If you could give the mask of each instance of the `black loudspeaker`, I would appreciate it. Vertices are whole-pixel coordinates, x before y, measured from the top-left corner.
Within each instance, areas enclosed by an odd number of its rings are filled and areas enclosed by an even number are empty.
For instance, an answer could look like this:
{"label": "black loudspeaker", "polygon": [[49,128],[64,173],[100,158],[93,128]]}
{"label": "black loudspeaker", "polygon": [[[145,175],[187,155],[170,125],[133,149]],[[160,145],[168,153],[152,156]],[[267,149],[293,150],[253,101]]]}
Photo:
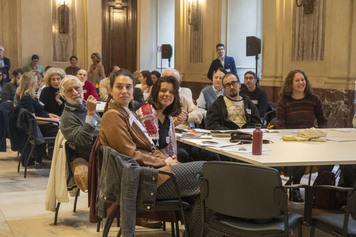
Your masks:
{"label": "black loudspeaker", "polygon": [[246,56],[253,56],[257,55],[261,53],[261,39],[258,38],[254,36],[249,36],[247,37],[246,38]]}
{"label": "black loudspeaker", "polygon": [[162,59],[170,59],[172,56],[172,46],[169,44],[162,44],[162,49],[161,47],[162,53]]}

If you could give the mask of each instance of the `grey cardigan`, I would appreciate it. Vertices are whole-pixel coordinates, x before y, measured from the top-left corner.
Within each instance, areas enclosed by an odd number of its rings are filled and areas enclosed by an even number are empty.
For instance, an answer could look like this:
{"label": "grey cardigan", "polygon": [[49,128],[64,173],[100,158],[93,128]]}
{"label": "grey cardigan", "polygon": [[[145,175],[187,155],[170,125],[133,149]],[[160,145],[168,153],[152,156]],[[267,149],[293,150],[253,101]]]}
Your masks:
{"label": "grey cardigan", "polygon": [[136,210],[149,210],[154,208],[157,192],[157,187],[158,169],[146,167],[142,167],[132,158],[119,153],[108,146],[102,146],[101,149],[103,159],[98,181],[98,189],[96,205],[96,211],[97,215],[103,218],[106,217],[106,202],[109,201],[114,202],[120,206],[121,228],[123,236],[134,236],[136,216]]}

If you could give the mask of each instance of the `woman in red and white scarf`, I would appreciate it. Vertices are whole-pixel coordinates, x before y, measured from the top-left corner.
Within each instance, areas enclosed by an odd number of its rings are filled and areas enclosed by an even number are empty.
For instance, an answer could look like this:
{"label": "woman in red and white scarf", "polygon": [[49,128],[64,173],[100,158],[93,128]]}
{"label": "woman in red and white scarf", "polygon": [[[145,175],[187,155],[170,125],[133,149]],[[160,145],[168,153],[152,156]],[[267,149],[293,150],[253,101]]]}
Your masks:
{"label": "woman in red and white scarf", "polygon": [[179,86],[177,80],[173,77],[162,77],[153,85],[151,93],[146,104],[136,111],[139,118],[146,129],[150,138],[154,141],[155,145],[166,155],[169,157],[177,154],[177,145],[175,136],[175,132],[173,120],[172,116],[176,116],[181,113],[181,108],[178,91]]}

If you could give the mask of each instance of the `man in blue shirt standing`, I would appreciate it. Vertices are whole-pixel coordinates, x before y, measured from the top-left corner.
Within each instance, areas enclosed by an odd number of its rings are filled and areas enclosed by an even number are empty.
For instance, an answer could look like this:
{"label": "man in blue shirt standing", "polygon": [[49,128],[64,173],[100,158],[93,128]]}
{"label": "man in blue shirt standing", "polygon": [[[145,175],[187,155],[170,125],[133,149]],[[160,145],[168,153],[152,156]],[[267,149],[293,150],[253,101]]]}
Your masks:
{"label": "man in blue shirt standing", "polygon": [[220,43],[216,45],[216,49],[218,56],[219,57],[214,60],[213,60],[210,66],[207,76],[211,81],[212,79],[214,70],[215,72],[219,67],[223,67],[225,68],[227,72],[231,72],[237,74],[237,71],[235,61],[233,57],[226,56],[225,53],[225,48],[224,44]]}

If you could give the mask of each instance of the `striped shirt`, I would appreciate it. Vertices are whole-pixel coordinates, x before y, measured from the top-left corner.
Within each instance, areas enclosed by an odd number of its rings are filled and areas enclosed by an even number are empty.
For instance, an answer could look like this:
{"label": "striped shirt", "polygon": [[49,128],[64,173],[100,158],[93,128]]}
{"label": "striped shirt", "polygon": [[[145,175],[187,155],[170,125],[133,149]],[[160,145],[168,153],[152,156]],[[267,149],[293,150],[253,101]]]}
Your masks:
{"label": "striped shirt", "polygon": [[314,127],[324,128],[327,127],[327,120],[324,114],[321,101],[319,97],[314,94],[310,94],[301,99],[295,99],[289,96],[285,96],[279,99],[277,106],[276,116],[278,129],[302,129]]}

